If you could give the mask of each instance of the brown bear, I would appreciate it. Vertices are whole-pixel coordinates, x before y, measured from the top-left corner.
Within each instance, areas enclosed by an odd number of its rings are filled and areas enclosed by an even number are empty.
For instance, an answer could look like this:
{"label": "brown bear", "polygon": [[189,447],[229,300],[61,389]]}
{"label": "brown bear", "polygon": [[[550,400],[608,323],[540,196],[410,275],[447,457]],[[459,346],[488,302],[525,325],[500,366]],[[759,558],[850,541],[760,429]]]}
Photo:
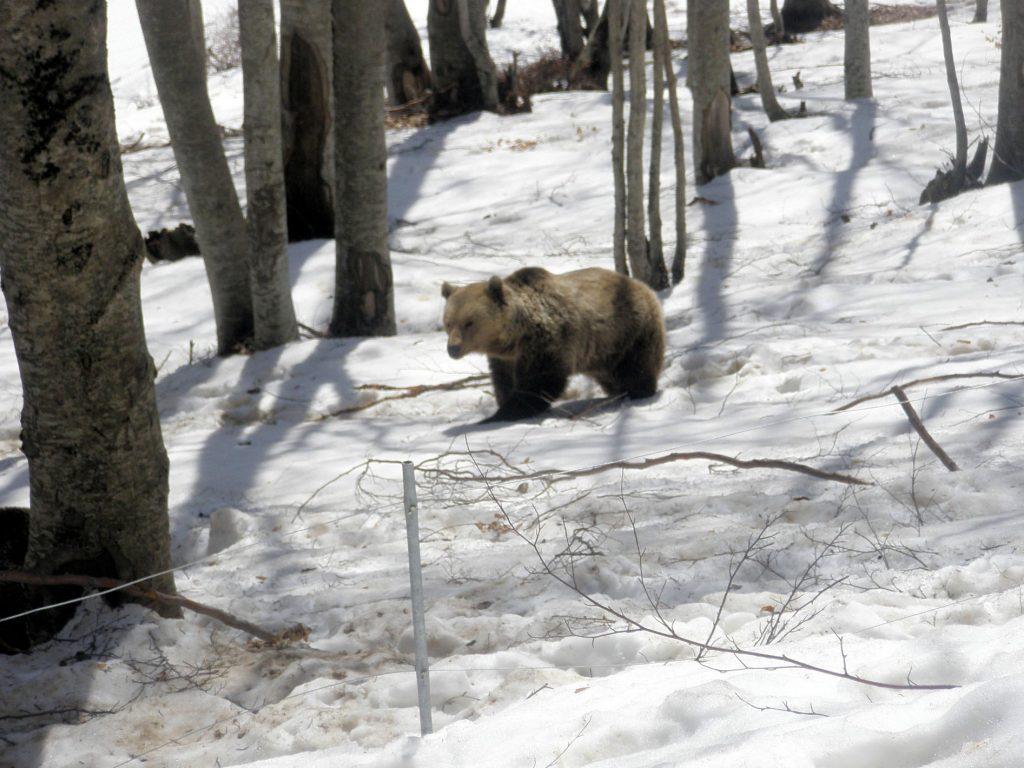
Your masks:
{"label": "brown bear", "polygon": [[482,423],[524,419],[544,412],[563,392],[570,374],[582,373],[594,378],[609,395],[642,398],[654,396],[665,350],[664,322],[658,299],[647,286],[621,274],[601,268],[588,268],[557,275],[537,267],[526,267],[503,279],[497,276],[458,288],[444,282],[441,293],[446,300],[443,323],[448,334],[448,353],[454,360],[475,352],[487,355],[499,410]]}

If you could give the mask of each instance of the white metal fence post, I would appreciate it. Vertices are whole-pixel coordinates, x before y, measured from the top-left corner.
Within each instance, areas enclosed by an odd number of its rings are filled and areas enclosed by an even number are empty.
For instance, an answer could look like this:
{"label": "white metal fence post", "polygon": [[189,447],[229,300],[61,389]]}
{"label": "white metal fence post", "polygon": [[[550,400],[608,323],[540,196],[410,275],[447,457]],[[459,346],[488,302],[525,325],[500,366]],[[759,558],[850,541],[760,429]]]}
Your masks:
{"label": "white metal fence post", "polygon": [[413,626],[418,699],[422,735],[432,734],[432,718],[430,706],[429,681],[429,664],[428,657],[419,537],[418,512],[413,464],[409,460],[402,463],[403,476],[404,502],[407,536]]}

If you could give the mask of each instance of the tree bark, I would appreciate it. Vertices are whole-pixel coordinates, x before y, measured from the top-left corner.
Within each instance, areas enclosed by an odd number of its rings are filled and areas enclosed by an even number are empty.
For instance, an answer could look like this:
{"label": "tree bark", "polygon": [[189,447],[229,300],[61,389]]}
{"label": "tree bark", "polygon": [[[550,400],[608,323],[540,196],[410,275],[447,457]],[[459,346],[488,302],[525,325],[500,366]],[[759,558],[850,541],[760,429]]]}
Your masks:
{"label": "tree bark", "polygon": [[958,191],[964,187],[966,177],[968,141],[966,125],[959,86],[957,78],[946,4],[945,0],[936,0],[942,41],[947,80],[950,92],[955,124],[956,138],[956,154],[954,164],[954,183]]}
{"label": "tree bark", "polygon": [[331,6],[329,0],[281,0],[281,83],[283,131],[283,151],[289,239],[293,242],[312,239],[331,239],[334,235],[334,155],[332,87],[333,71]]}
{"label": "tree bark", "polygon": [[487,49],[485,30],[486,18],[483,0],[430,0],[428,15],[428,29],[430,56],[435,85],[434,111],[443,114],[455,114],[482,109],[493,110],[498,106],[497,83],[497,71]]}
{"label": "tree bark", "polygon": [[653,47],[652,80],[653,98],[651,122],[651,135],[648,188],[648,204],[649,240],[647,255],[651,265],[661,264],[665,283],[664,288],[668,285],[667,272],[664,268],[662,225],[660,202],[661,190],[660,186],[662,139],[662,131],[664,119],[664,92],[665,60],[669,53],[667,46],[662,44],[668,40],[659,25],[656,10],[653,25]]}
{"label": "tree bark", "polygon": [[329,331],[333,336],[361,336],[392,335],[396,333],[392,272],[388,245],[386,155],[384,132],[383,69],[384,23],[374,0],[333,0],[335,136],[337,155],[335,175],[336,181],[336,274],[333,313]]}
{"label": "tree bark", "polygon": [[644,0],[625,0],[629,5],[629,25],[627,30],[629,46],[630,103],[626,152],[627,202],[627,252],[630,270],[635,278],[650,284],[651,276],[647,256],[647,244],[644,205],[643,160],[643,149],[646,113],[646,72],[645,57],[646,37]]}
{"label": "tree bark", "polygon": [[240,0],[238,5],[243,77],[244,113],[244,144],[247,199],[247,218],[250,246],[250,271],[254,324],[254,345],[256,349],[266,349],[298,339],[298,329],[292,300],[287,249],[288,243],[282,145],[280,78],[273,0]]}
{"label": "tree bark", "polygon": [[[582,87],[598,90],[607,90],[608,77],[612,67],[612,58],[609,41],[610,29],[608,12],[613,0],[607,0],[600,16],[590,29],[586,43],[581,54],[574,64],[573,71],[574,80]],[[623,27],[620,18],[619,27]]]}
{"label": "tree bark", "polygon": [[607,0],[605,11],[607,15],[607,47],[610,58],[612,78],[612,160],[614,197],[613,240],[613,257],[616,271],[625,275],[629,274],[626,258],[625,226],[626,182],[624,160],[625,135],[624,112],[623,39],[623,11],[622,3],[630,0]]}
{"label": "tree bark", "polygon": [[664,0],[654,0],[655,26],[655,41],[657,46],[660,37],[663,54],[663,62],[669,95],[669,108],[673,133],[675,177],[676,182],[675,203],[676,248],[672,263],[671,274],[671,284],[677,284],[684,278],[686,249],[687,243],[685,209],[686,186],[684,140],[677,89],[677,79],[672,60],[668,36],[667,17]]}
{"label": "tree bark", "polygon": [[849,100],[872,97],[869,20],[868,0],[847,0],[844,13],[844,53],[845,99]]}
{"label": "tree bark", "polygon": [[490,28],[501,28],[506,8],[506,0],[498,0],[494,14],[490,20]]}
{"label": "tree bark", "polygon": [[988,14],[988,0],[977,0],[976,4],[975,13],[973,20],[973,23],[980,23],[987,22]]}
{"label": "tree bark", "polygon": [[[59,3],[11,3],[0,15],[0,132],[0,271],[23,388],[22,447],[29,464],[31,511],[25,569],[44,575],[71,571],[130,580],[170,568],[170,541],[167,511],[168,463],[162,441],[153,383],[156,371],[145,344],[139,285],[144,246],[130,209],[123,178],[107,68],[105,3],[69,0]],[[147,583],[165,592],[174,592],[174,576],[166,574]]]}
{"label": "tree bark", "polygon": [[582,11],[579,0],[553,0],[562,54],[568,61],[574,61],[578,58],[584,47],[582,20]]}
{"label": "tree bark", "polygon": [[776,121],[788,118],[788,113],[779,105],[772,82],[771,74],[766,51],[766,44],[761,20],[758,0],[747,0],[748,19],[757,75],[757,85],[762,104],[767,116],[770,121]]}
{"label": "tree bark", "polygon": [[775,36],[777,40],[782,40],[786,34],[785,24],[781,13],[779,9],[778,0],[770,0],[770,11],[775,29]]}
{"label": "tree bark", "polygon": [[389,0],[385,25],[387,38],[387,75],[386,82],[389,104],[396,107],[422,99],[431,87],[431,78],[430,71],[424,58],[420,39],[403,0]]}
{"label": "tree bark", "polygon": [[707,0],[688,5],[690,47],[690,65],[688,79],[694,102],[694,164],[697,183],[703,184],[736,166],[736,162],[731,140],[731,117],[729,35],[729,0]]}
{"label": "tree bark", "polygon": [[1024,179],[1024,5],[1018,0],[1001,0],[1002,22],[1002,45],[997,127],[994,153],[987,183],[993,184]]}
{"label": "tree bark", "polygon": [[826,18],[838,16],[843,12],[828,0],[785,0],[781,13],[784,26],[787,31],[792,34],[799,34],[815,30],[820,27]]}
{"label": "tree bark", "polygon": [[194,223],[211,290],[217,329],[219,355],[230,354],[251,341],[253,332],[252,304],[249,277],[248,241],[244,219],[223,150],[220,134],[209,101],[206,78],[206,63],[201,9],[198,0],[136,0],[137,7],[153,74],[179,172]]}

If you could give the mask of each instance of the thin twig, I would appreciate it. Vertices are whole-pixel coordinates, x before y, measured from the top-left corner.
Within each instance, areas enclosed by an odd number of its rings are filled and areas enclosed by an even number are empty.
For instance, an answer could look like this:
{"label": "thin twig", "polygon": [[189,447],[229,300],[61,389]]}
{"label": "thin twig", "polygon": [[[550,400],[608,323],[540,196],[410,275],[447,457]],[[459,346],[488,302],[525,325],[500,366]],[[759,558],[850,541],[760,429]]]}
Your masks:
{"label": "thin twig", "polygon": [[939,330],[946,331],[960,330],[966,328],[984,325],[1011,326],[1017,326],[1024,325],[1024,322],[1018,321],[995,321],[983,320],[981,321],[970,322],[962,324],[943,327]]}
{"label": "thin twig", "polygon": [[386,390],[399,389],[404,390],[397,393],[356,405],[349,406],[332,411],[320,418],[327,418],[350,414],[371,408],[388,401],[407,399],[416,397],[427,392],[440,391],[455,391],[469,388],[490,379],[488,374],[475,374],[454,381],[429,385],[415,385],[407,387],[395,388],[385,385],[364,385],[356,389],[363,390]]}
{"label": "thin twig", "polygon": [[[917,379],[899,385],[904,389],[921,385],[951,380],[974,378],[995,378],[1007,380],[1013,380],[1024,379],[1024,376],[1017,374],[1008,374],[997,371],[986,372],[947,374]],[[834,410],[833,414],[848,410],[865,402],[877,399],[882,399],[892,394],[891,387],[880,392],[858,398]]]}
{"label": "thin twig", "polygon": [[911,424],[921,437],[925,443],[940,460],[949,471],[954,472],[959,471],[959,467],[948,455],[926,429],[918,414],[910,403],[904,390],[899,385],[894,385],[891,389],[891,393],[898,399]]}

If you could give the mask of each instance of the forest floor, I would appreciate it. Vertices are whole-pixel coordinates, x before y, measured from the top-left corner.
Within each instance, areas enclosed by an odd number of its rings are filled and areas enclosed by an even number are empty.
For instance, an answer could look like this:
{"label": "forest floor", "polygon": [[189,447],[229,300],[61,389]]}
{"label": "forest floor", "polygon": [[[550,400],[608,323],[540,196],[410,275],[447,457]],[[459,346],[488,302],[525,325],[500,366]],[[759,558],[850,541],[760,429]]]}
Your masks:
{"label": "forest floor", "polygon": [[[938,205],[919,206],[918,196],[955,145],[937,21],[926,19],[872,29],[875,101],[843,102],[842,33],[818,33],[769,53],[782,105],[807,117],[768,125],[755,93],[735,98],[733,134],[738,156],[750,157],[749,126],[762,137],[768,168],[741,168],[686,194],[689,237],[686,280],[662,295],[669,346],[659,394],[648,402],[608,406],[589,380],[574,380],[565,399],[545,418],[489,430],[471,426],[495,407],[486,380],[389,400],[413,387],[449,383],[486,371],[483,358],[448,359],[441,327],[441,281],[466,282],[536,264],[557,272],[611,263],[610,101],[604,92],[535,96],[532,114],[480,114],[389,134],[389,205],[399,336],[361,341],[311,338],[269,352],[218,360],[206,278],[198,259],[144,267],[143,305],[171,471],[170,516],[179,591],[276,631],[300,622],[309,628],[307,643],[270,649],[203,617],[163,620],[142,608],[87,600],[57,639],[28,655],[0,657],[0,767],[235,766],[736,767],[1009,768],[1024,765],[1024,419],[1024,380],[983,376],[912,384],[906,391],[930,432],[961,468],[950,473],[915,433],[894,396],[849,403],[919,379],[956,374],[1023,374],[1024,183],[973,191]],[[110,56],[121,140],[166,139],[131,2],[110,0]],[[417,462],[435,734],[420,739],[412,667],[405,531],[398,460]],[[952,34],[972,141],[994,133],[999,71],[999,4],[987,24],[969,25],[974,3],[951,3]],[[143,231],[189,219],[171,151],[157,146],[124,156],[128,192]],[[0,506],[28,504],[27,464],[19,449],[20,384],[6,317],[0,329]],[[320,240],[291,248],[295,304],[304,325],[324,330],[331,310],[334,243]],[[558,44],[548,0],[510,0],[504,29],[490,33],[496,60],[536,56]],[[718,652],[699,659],[684,641],[628,629],[622,618],[688,638],[770,653],[894,685],[956,685],[950,690],[890,689]],[[787,461],[858,478],[866,485],[698,459],[573,475],[570,471],[676,451]],[[240,74],[210,77],[219,122],[237,129],[242,113]],[[566,566],[569,547],[579,590],[620,616],[598,609],[542,571]],[[662,177],[666,249],[672,255],[674,174],[667,166]],[[741,86],[754,80],[748,51],[732,58]],[[241,139],[227,139],[227,148],[242,195]],[[681,37],[686,6],[669,1],[673,37]],[[409,5],[425,37],[425,0]],[[733,0],[734,26],[745,27],[745,3]],[[209,19],[224,11],[224,0],[206,3]]]}

